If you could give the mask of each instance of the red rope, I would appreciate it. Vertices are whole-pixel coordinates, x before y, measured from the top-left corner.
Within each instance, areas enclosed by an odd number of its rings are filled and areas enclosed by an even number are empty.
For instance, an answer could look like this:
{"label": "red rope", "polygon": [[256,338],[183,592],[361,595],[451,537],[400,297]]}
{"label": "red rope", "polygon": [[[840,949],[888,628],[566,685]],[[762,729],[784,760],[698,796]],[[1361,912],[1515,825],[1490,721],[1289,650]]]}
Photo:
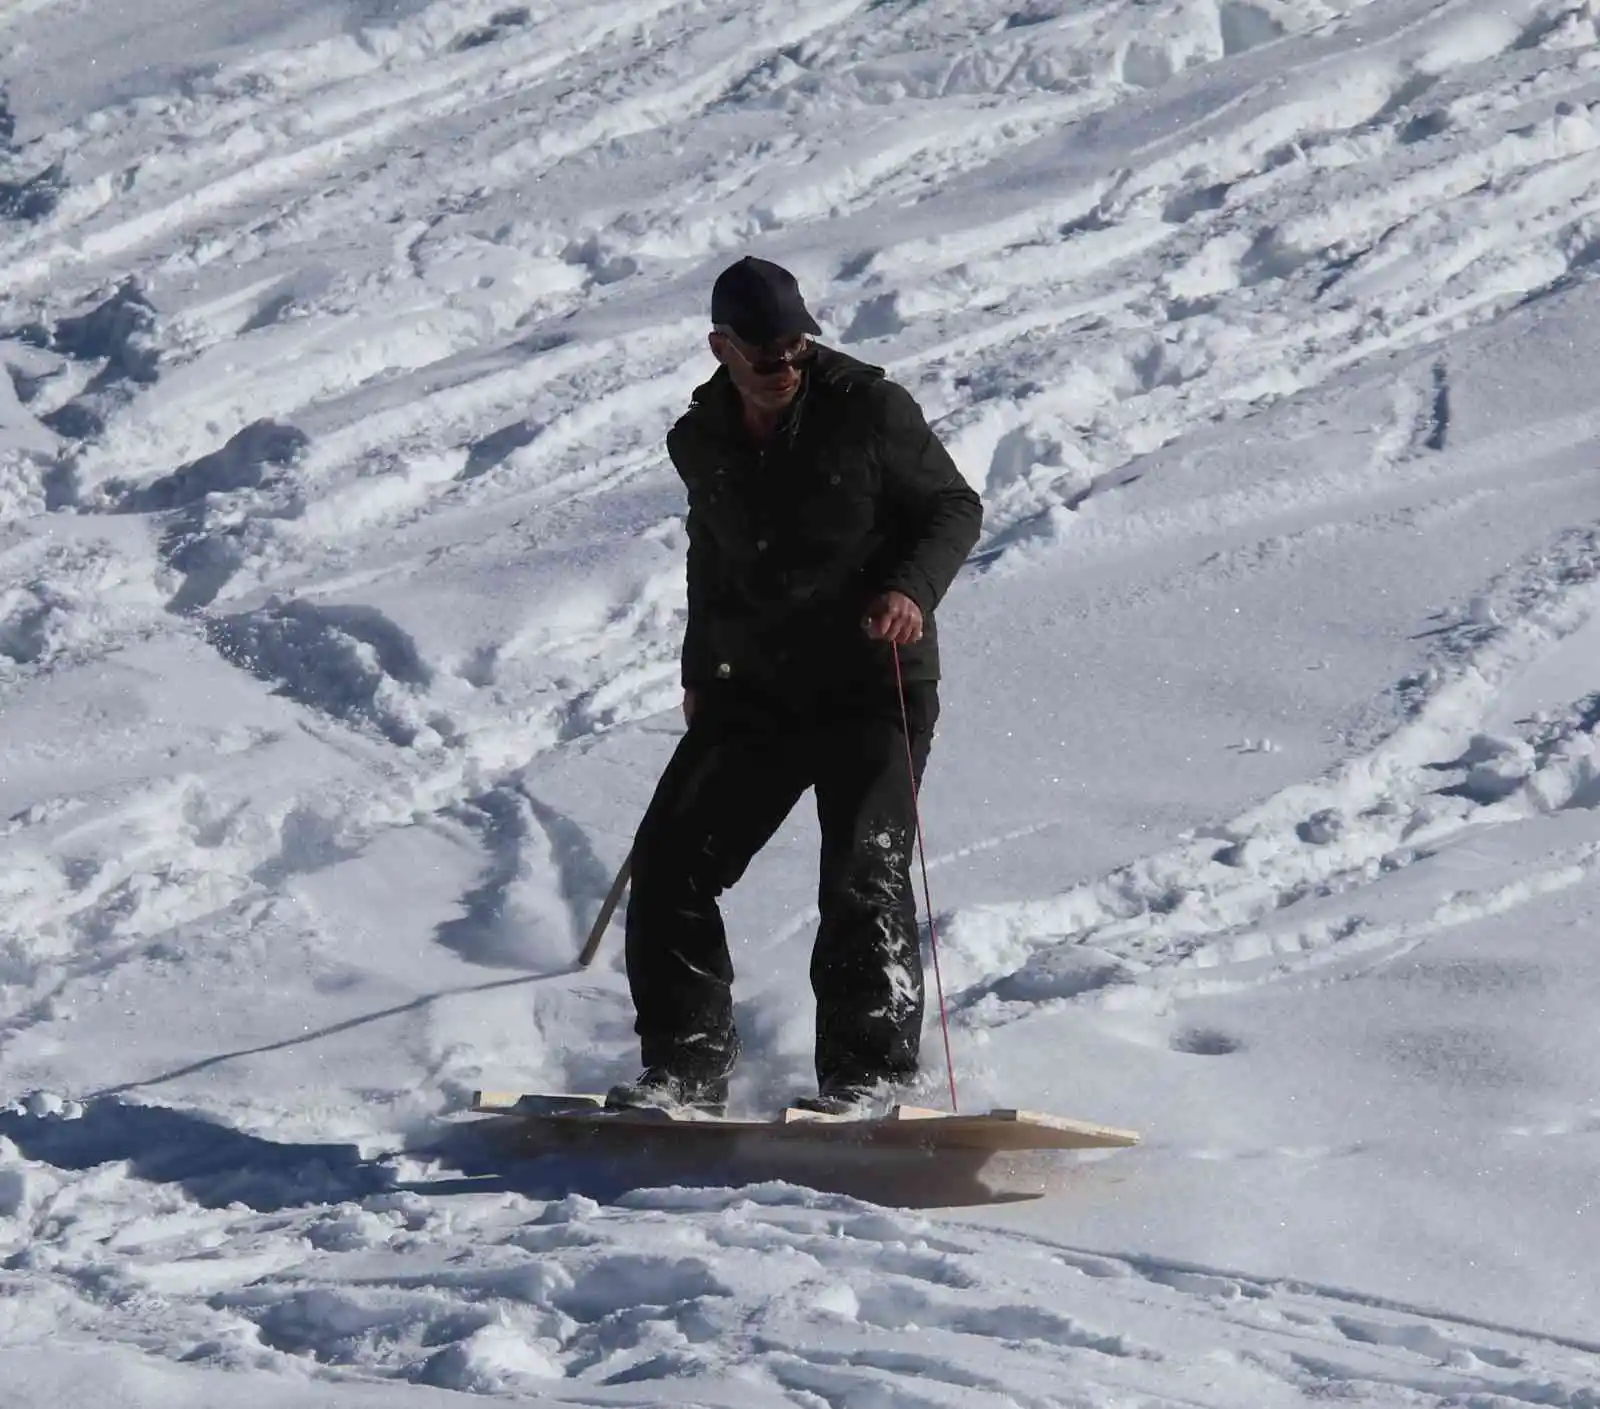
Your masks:
{"label": "red rope", "polygon": [[959,1113],[956,1083],[950,1039],[948,1018],[941,972],[938,941],[928,881],[926,855],[908,716],[898,645],[891,643],[905,739],[925,905],[930,937],[930,944],[946,1061],[952,1112]]}

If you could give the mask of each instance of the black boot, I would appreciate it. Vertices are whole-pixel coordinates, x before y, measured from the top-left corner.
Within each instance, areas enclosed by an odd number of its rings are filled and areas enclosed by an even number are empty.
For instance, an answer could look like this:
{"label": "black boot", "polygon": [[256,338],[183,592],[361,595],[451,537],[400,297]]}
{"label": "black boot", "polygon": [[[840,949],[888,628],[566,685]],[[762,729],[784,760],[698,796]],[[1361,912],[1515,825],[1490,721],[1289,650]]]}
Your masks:
{"label": "black boot", "polygon": [[606,1108],[616,1110],[660,1110],[668,1112],[685,1109],[721,1117],[726,1113],[728,1079],[726,1075],[714,1076],[676,1073],[663,1066],[648,1067],[635,1081],[613,1086],[606,1096]]}
{"label": "black boot", "polygon": [[823,1082],[817,1095],[799,1097],[792,1104],[798,1109],[827,1115],[860,1118],[872,1118],[887,1115],[898,1102],[899,1091],[894,1083],[886,1081],[848,1080],[831,1080]]}

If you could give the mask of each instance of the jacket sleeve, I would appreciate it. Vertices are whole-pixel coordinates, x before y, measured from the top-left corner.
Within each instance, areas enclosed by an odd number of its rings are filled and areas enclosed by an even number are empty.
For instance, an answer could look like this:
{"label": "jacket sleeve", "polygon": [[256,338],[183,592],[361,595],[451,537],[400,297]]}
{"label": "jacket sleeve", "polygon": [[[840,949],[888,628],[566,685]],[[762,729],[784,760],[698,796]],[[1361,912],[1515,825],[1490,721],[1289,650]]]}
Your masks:
{"label": "jacket sleeve", "polygon": [[983,517],[982,503],[931,429],[912,395],[894,382],[880,383],[881,411],[880,433],[886,525],[900,550],[877,585],[879,591],[898,591],[913,599],[926,616],[937,607],[980,536]]}
{"label": "jacket sleeve", "polygon": [[693,688],[713,678],[707,627],[709,610],[707,601],[711,571],[709,557],[713,550],[692,507],[687,518],[688,545],[687,556],[687,618],[681,658],[681,680],[684,688]]}
{"label": "jacket sleeve", "polygon": [[[692,688],[711,680],[714,671],[707,637],[709,614],[708,600],[713,572],[711,557],[715,550],[694,507],[692,495],[685,522],[688,539],[686,566],[687,586],[687,617],[681,656],[681,682],[685,688]],[[687,490],[688,478],[684,471],[678,437],[670,432],[666,442],[669,456]]]}

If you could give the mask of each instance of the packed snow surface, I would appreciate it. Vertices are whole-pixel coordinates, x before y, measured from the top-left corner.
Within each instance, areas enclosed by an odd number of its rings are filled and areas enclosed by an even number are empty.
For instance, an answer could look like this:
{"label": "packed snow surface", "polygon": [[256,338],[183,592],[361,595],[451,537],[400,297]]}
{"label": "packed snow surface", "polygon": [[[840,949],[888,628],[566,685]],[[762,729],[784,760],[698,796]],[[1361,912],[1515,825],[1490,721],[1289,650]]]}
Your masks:
{"label": "packed snow surface", "polygon": [[[1592,0],[533,0],[0,0],[0,799],[0,1402],[187,1406],[446,1405],[466,1392],[548,1403],[876,1409],[880,1406],[1600,1406],[1600,493],[1600,14]],[[636,1063],[617,933],[589,971],[572,963],[678,733],[685,506],[662,436],[705,373],[709,283],[747,251],[795,269],[832,344],[885,367],[916,394],[987,506],[986,534],[942,610],[946,704],[923,799],[956,1077],[964,1107],[1025,1106],[1141,1130],[1140,1148],[1099,1156],[938,1163],[538,1152],[466,1112],[473,1089],[595,1090]],[[802,807],[728,900],[745,1045],[735,1102],[766,1111],[809,1083],[816,823]],[[943,1052],[930,1017],[925,1101],[942,1100]]]}

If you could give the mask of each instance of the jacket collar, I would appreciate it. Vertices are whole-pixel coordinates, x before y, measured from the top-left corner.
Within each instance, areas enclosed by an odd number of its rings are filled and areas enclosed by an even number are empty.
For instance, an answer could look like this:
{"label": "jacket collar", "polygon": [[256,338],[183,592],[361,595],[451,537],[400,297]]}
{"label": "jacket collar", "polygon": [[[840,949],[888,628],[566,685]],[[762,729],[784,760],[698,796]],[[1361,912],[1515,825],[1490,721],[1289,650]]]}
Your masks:
{"label": "jacket collar", "polygon": [[[801,388],[779,432],[791,432],[796,427],[805,405],[819,392],[825,395],[846,390],[857,384],[874,382],[886,376],[883,368],[856,359],[835,349],[819,343],[813,358],[805,369]],[[722,436],[731,437],[742,431],[742,409],[737,391],[726,368],[720,365],[709,379],[696,388],[691,399],[690,414],[700,423]]]}

